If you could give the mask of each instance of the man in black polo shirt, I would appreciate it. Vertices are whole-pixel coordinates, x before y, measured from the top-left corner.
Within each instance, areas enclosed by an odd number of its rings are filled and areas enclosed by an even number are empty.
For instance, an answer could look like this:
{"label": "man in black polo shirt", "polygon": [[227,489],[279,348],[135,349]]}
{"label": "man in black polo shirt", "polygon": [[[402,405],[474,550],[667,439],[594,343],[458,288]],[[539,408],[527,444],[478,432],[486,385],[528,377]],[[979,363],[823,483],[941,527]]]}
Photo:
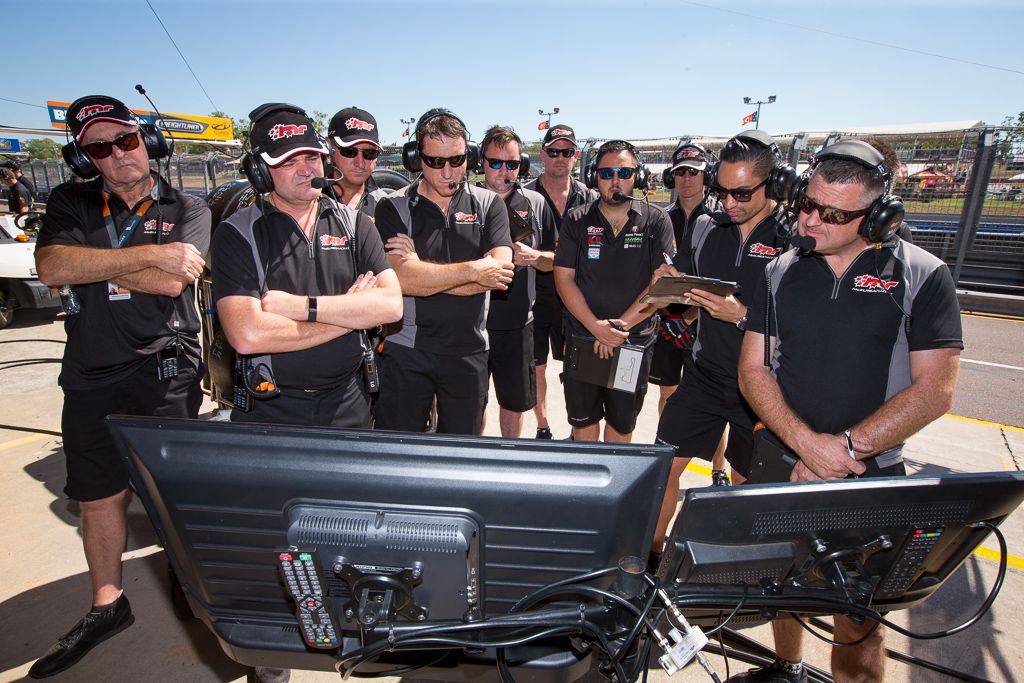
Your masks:
{"label": "man in black polo shirt", "polygon": [[536,296],[536,279],[539,273],[550,273],[553,266],[554,251],[539,251],[541,234],[555,232],[555,223],[547,204],[539,193],[522,188],[518,182],[521,159],[522,141],[512,128],[494,126],[486,132],[481,145],[485,187],[504,199],[508,214],[516,269],[512,282],[506,291],[492,291],[487,321],[489,342],[488,371],[493,377],[499,412],[500,431],[503,437],[519,437],[522,431],[523,413],[533,408],[537,400],[534,348],[533,307]]}
{"label": "man in black polo shirt", "polygon": [[26,213],[30,210],[32,199],[25,186],[19,183],[13,171],[6,168],[0,168],[0,183],[8,187],[8,211],[16,215]]}
{"label": "man in black polo shirt", "polygon": [[693,457],[712,460],[727,424],[729,428],[725,457],[731,465],[734,483],[742,483],[749,474],[755,416],[740,394],[735,375],[750,297],[762,278],[764,266],[784,251],[789,222],[784,207],[776,201],[783,198],[792,179],[791,170],[783,165],[774,140],[762,131],[748,131],[735,136],[722,147],[716,182],[711,189],[724,211],[699,217],[692,232],[685,237],[674,262],[675,268],[665,267],[666,274],[683,273],[735,282],[741,287],[737,294],[724,297],[702,290],[694,290],[690,298],[699,309],[698,333],[680,387],[668,400],[658,426],[658,441],[672,445],[676,450],[653,547],[659,549],[677,502],[680,475]]}
{"label": "man in black polo shirt", "polygon": [[17,180],[25,189],[23,196],[27,193],[31,201],[34,201],[38,195],[37,189],[32,179],[24,175],[19,164],[13,160],[9,160],[0,165],[0,167],[9,168],[14,174]]}
{"label": "man in black polo shirt", "polygon": [[[570,210],[597,199],[597,193],[572,176],[579,154],[573,129],[569,125],[558,124],[546,132],[542,145],[543,174],[525,186],[529,190],[538,192],[545,200],[554,219],[556,230],[542,232],[540,250],[555,251],[560,225]],[[536,371],[537,402],[534,410],[538,425],[537,438],[549,439],[553,437],[548,420],[546,370],[549,346],[552,359],[559,361],[563,359],[565,340],[563,328],[563,308],[555,287],[553,274],[539,271],[536,278],[537,296],[534,308],[534,359]]]}
{"label": "man in black polo shirt", "polygon": [[280,390],[279,396],[253,399],[251,413],[234,409],[231,420],[370,429],[370,402],[364,374],[364,350],[370,346],[362,329],[397,320],[401,310],[400,290],[396,276],[387,263],[379,236],[367,216],[323,195],[311,180],[323,176],[323,155],[329,153],[315,134],[314,124],[297,106],[265,105],[251,112],[251,158],[271,180],[268,187],[259,187],[261,181],[249,175],[260,194],[256,202],[227,218],[214,233],[213,262],[214,300],[227,338],[238,353],[254,356],[253,365]]}
{"label": "man in black polo shirt", "polygon": [[341,203],[364,213],[373,221],[377,203],[389,191],[377,187],[372,176],[377,160],[383,149],[379,142],[379,133],[376,120],[369,112],[355,107],[347,107],[336,113],[329,123],[328,134],[332,152],[331,161],[340,174],[340,178],[332,186],[336,196]]}
{"label": "man in black polo shirt", "polygon": [[424,114],[416,124],[416,139],[402,150],[408,170],[422,170],[422,178],[379,201],[375,221],[388,251],[388,259],[398,275],[404,295],[404,310],[400,329],[388,335],[384,346],[380,395],[376,407],[377,428],[424,432],[430,408],[436,397],[439,433],[480,434],[487,395],[488,336],[485,327],[489,291],[507,289],[514,273],[513,251],[506,208],[494,191],[470,186],[464,179],[471,150],[465,124],[447,109],[433,109]]}
{"label": "man in black polo shirt", "polygon": [[[705,183],[705,171],[708,166],[710,156],[703,146],[687,142],[677,147],[672,156],[672,162],[666,172],[666,187],[675,191],[676,200],[667,211],[673,227],[673,232],[676,245],[681,245],[692,231],[698,217],[711,214],[714,207],[720,209],[715,199],[709,197]],[[660,312],[661,319],[651,364],[650,383],[660,386],[659,415],[663,412],[665,403],[677,388],[682,372],[684,358],[689,352],[695,331],[691,326],[696,321],[697,309],[680,304],[671,304]]]}
{"label": "man in black polo shirt", "polygon": [[[62,430],[67,469],[66,495],[81,503],[82,535],[92,586],[92,611],[30,668],[29,676],[41,679],[69,668],[99,642],[130,626],[134,618],[127,598],[122,591],[121,554],[125,546],[128,474],[104,421],[112,413],[195,418],[201,403],[199,317],[194,301],[194,282],[202,271],[210,233],[210,212],[202,201],[174,190],[163,178],[150,172],[149,157],[137,122],[122,102],[103,95],[76,99],[67,109],[67,123],[74,140],[70,145],[84,165],[75,169],[83,177],[100,176],[89,182],[60,184],[50,195],[35,253],[39,281],[52,287],[71,286],[81,309],[64,317],[67,340],[59,381],[64,393]],[[177,372],[157,374],[160,358],[177,359]],[[148,129],[147,137],[157,157],[159,131]]]}
{"label": "man in black polo shirt", "polygon": [[645,395],[651,350],[657,329],[654,306],[638,302],[666,254],[675,252],[671,224],[664,211],[648,203],[629,199],[635,186],[639,163],[632,145],[619,139],[604,143],[598,150],[594,170],[600,200],[570,211],[562,225],[555,261],[555,282],[566,310],[566,327],[570,351],[575,344],[592,344],[594,353],[603,358],[611,357],[616,348],[627,342],[645,348],[636,392],[631,393],[592,384],[565,376],[564,390],[573,439],[595,441],[601,439],[600,420],[605,419],[604,441],[629,442]]}
{"label": "man in black polo shirt", "polygon": [[[860,141],[842,141],[820,153],[808,185],[798,195],[800,249],[789,251],[764,269],[767,280],[754,292],[739,364],[739,383],[745,395],[775,441],[799,457],[790,477],[795,482],[852,476],[895,476],[906,474],[901,452],[904,441],[950,408],[956,383],[962,334],[956,290],[947,267],[939,259],[893,234],[904,216],[902,203],[888,195],[891,177],[880,153]],[[872,621],[859,625],[842,616],[835,617],[835,641],[847,643],[866,638],[859,646],[832,649],[832,670],[836,680],[881,680],[884,673],[883,626],[871,633]],[[801,626],[787,619],[773,621],[778,659],[772,666],[745,674],[739,680],[804,681],[807,677],[801,662]],[[770,335],[773,347],[765,349],[765,333]],[[771,327],[765,331],[766,313]]]}

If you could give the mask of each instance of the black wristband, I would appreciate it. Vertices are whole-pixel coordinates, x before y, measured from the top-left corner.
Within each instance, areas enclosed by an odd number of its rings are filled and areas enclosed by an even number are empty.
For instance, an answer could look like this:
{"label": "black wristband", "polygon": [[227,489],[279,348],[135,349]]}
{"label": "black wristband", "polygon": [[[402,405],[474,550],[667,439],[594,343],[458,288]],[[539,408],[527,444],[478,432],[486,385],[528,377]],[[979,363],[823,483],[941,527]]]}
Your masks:
{"label": "black wristband", "polygon": [[308,297],[307,302],[308,307],[308,311],[307,322],[317,322],[317,297]]}

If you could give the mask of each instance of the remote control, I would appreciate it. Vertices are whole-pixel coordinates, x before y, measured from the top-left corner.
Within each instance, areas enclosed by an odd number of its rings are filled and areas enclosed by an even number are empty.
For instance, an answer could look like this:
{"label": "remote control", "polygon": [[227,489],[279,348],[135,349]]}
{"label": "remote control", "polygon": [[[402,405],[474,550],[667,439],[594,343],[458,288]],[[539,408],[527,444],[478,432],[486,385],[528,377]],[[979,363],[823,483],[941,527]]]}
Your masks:
{"label": "remote control", "polygon": [[307,646],[316,649],[335,649],[339,647],[336,626],[325,604],[326,598],[322,589],[313,552],[280,552],[278,556],[278,565],[289,593],[296,605],[296,617]]}

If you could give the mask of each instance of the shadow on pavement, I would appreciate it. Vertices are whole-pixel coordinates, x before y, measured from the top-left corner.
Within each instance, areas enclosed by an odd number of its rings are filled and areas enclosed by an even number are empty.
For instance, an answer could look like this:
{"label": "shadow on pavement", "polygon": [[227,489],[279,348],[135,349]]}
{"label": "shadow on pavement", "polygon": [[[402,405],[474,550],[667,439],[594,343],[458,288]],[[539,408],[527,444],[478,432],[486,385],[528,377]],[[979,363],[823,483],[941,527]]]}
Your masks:
{"label": "shadow on pavement", "polygon": [[[65,459],[63,449],[58,447],[53,449],[50,454],[27,465],[24,469],[32,478],[42,483],[54,499],[49,506],[53,515],[69,526],[80,527],[80,507],[77,501],[69,499],[63,491],[66,479]],[[133,496],[127,512],[128,538],[126,552],[158,544],[158,538],[140,502]]]}
{"label": "shadow on pavement", "polygon": [[[166,557],[162,551],[126,562],[124,566],[124,585],[136,618],[135,624],[124,632],[100,644],[75,666],[50,680],[83,681],[231,681],[245,676],[247,669],[229,659],[220,649],[215,638],[199,620],[181,622],[174,616],[168,589]],[[0,621],[5,635],[0,643],[0,671],[25,668],[41,655],[88,610],[90,583],[87,573],[81,573],[24,592],[0,604]]]}

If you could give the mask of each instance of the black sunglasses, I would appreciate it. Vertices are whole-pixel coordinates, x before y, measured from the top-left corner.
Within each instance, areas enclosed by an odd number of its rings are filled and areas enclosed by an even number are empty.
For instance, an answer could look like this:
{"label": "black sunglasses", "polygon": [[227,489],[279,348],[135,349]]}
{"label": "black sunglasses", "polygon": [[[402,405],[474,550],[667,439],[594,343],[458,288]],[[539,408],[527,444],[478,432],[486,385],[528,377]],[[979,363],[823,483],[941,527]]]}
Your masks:
{"label": "black sunglasses", "polygon": [[360,151],[364,160],[369,161],[376,160],[382,152],[376,148],[336,147],[337,151],[342,157],[350,159],[356,158]]}
{"label": "black sunglasses", "polygon": [[805,195],[798,200],[798,207],[801,213],[805,213],[809,214],[817,210],[822,221],[829,224],[838,225],[844,225],[849,223],[859,217],[867,215],[870,211],[870,207],[859,210],[845,210],[819,204]]}
{"label": "black sunglasses", "polygon": [[521,164],[521,159],[509,160],[493,159],[484,157],[484,159],[488,166],[493,170],[500,170],[503,166],[510,171],[518,169]]}
{"label": "black sunglasses", "polygon": [[466,153],[447,157],[426,155],[421,153],[422,162],[427,166],[433,169],[442,169],[447,162],[453,168],[460,167],[466,162]]}
{"label": "black sunglasses", "polygon": [[633,177],[636,169],[631,167],[604,167],[596,169],[599,178],[606,181],[612,179],[614,175],[617,175],[620,180],[627,180]]}
{"label": "black sunglasses", "polygon": [[767,178],[751,188],[745,188],[729,189],[716,185],[711,188],[711,193],[715,195],[718,200],[724,201],[726,197],[731,195],[737,202],[745,203],[750,201],[755,191],[767,183]]}
{"label": "black sunglasses", "polygon": [[140,138],[137,132],[130,132],[118,137],[111,141],[89,143],[83,146],[86,152],[94,159],[104,159],[108,157],[112,154],[115,145],[121,150],[125,152],[134,150],[140,145]]}
{"label": "black sunglasses", "polygon": [[554,159],[560,155],[566,158],[569,158],[575,155],[577,151],[577,149],[573,147],[562,149],[555,149],[547,148],[544,150],[547,156]]}
{"label": "black sunglasses", "polygon": [[673,175],[677,177],[689,176],[693,177],[703,172],[695,168],[689,167],[681,167],[673,170]]}

